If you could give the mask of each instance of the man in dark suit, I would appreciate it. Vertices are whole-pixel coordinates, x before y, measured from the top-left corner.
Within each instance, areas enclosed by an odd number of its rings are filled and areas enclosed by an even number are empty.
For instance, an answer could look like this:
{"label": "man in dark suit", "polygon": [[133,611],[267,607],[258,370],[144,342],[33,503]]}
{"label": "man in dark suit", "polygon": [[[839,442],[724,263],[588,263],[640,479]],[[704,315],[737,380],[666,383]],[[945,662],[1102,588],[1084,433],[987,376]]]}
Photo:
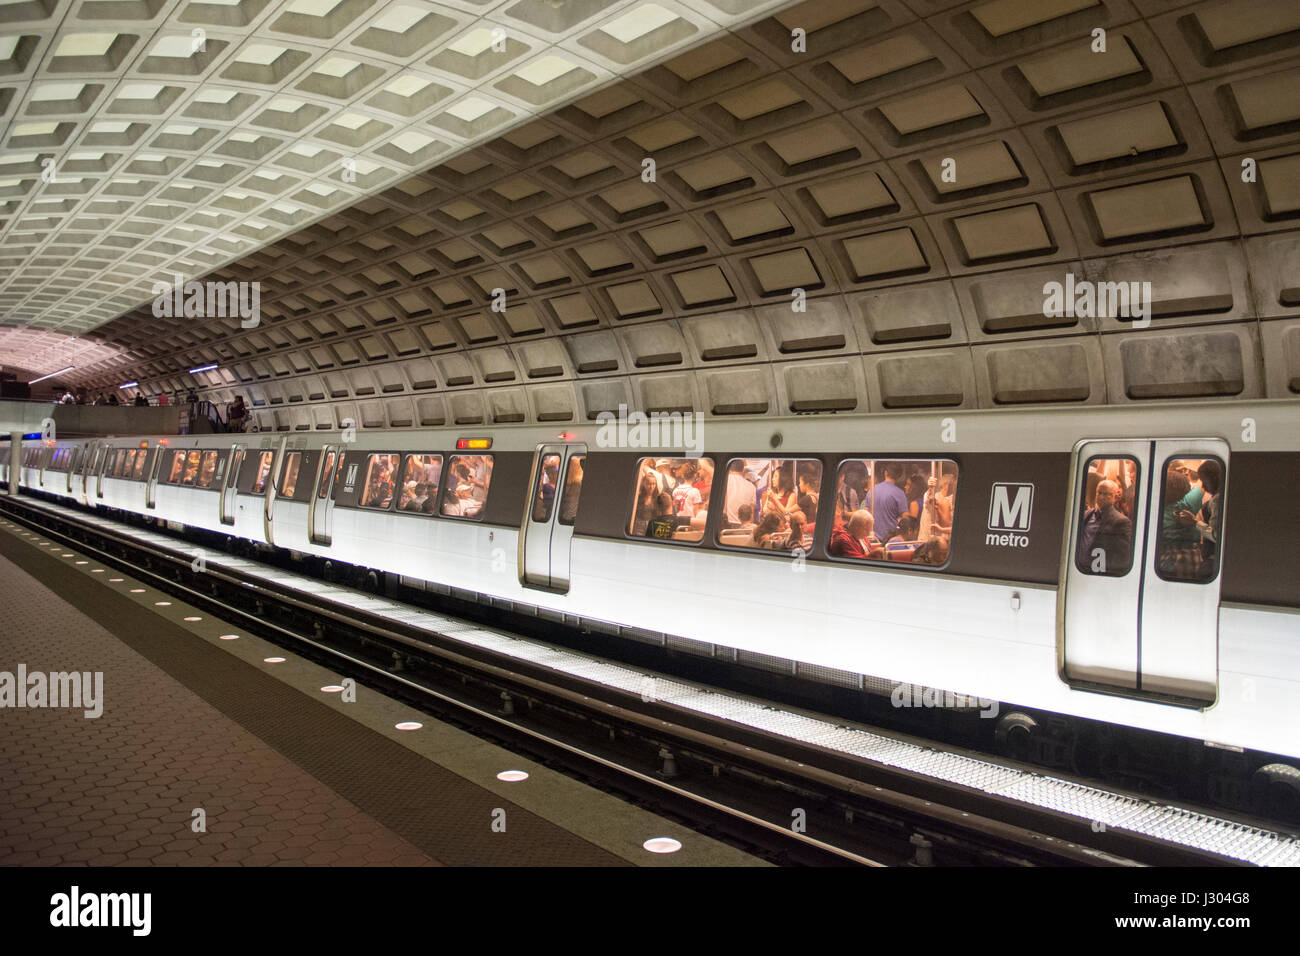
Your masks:
{"label": "man in dark suit", "polygon": [[1119,576],[1126,574],[1131,566],[1133,541],[1131,520],[1123,515],[1115,506],[1119,493],[1118,485],[1110,480],[1103,480],[1096,487],[1096,506],[1085,514],[1082,522],[1076,561],[1079,568],[1092,573]]}

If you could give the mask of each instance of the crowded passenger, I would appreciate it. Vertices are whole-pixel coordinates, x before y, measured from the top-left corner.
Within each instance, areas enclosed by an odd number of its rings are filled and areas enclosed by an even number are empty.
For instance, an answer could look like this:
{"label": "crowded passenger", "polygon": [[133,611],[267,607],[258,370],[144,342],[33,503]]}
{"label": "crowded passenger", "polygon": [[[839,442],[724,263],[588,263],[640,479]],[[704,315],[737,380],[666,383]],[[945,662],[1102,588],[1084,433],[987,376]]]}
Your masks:
{"label": "crowded passenger", "polygon": [[773,537],[779,529],[781,522],[781,518],[775,511],[767,511],[761,518],[753,530],[749,546],[755,548],[769,548],[773,546]]}
{"label": "crowded passenger", "polygon": [[573,524],[576,519],[583,477],[583,456],[577,456],[570,459],[568,464],[561,504],[561,510],[559,521],[564,524]]}
{"label": "crowded passenger", "polygon": [[1097,484],[1094,494],[1095,506],[1086,512],[1082,520],[1075,566],[1092,573],[1120,576],[1127,573],[1132,564],[1133,528],[1131,520],[1119,511],[1116,505],[1120,495],[1120,489],[1117,483],[1109,479],[1103,479]]}
{"label": "crowded passenger", "polygon": [[849,515],[843,526],[833,532],[828,548],[830,555],[834,557],[867,559],[883,557],[883,551],[879,541],[873,534],[875,523],[873,516],[868,510],[859,509]]}
{"label": "crowded passenger", "polygon": [[639,483],[633,514],[631,534],[638,537],[646,535],[648,523],[654,516],[657,498],[660,493],[656,474],[654,470],[647,470],[642,473]]}
{"label": "crowded passenger", "polygon": [[673,500],[670,494],[664,493],[657,493],[654,500],[654,515],[647,523],[644,536],[661,540],[669,540],[673,538],[677,525],[676,519],[673,514]]}
{"label": "crowded passenger", "polygon": [[898,486],[898,481],[902,475],[901,462],[877,462],[878,480],[871,490],[869,498],[869,509],[877,527],[883,536],[888,537],[892,536],[902,515],[908,511],[908,499],[903,489]]}

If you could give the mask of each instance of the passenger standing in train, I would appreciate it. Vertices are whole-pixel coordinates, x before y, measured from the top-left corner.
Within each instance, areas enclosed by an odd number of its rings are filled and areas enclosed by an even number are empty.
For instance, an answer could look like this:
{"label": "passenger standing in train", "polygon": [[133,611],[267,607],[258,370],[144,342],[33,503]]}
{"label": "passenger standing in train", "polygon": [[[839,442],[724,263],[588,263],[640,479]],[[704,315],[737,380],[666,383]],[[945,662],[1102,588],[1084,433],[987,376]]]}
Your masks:
{"label": "passenger standing in train", "polygon": [[842,474],[837,495],[841,515],[849,515],[858,510],[865,502],[865,490],[869,482],[869,473],[864,466],[855,464],[846,466]]}
{"label": "passenger standing in train", "polygon": [[1209,497],[1203,498],[1201,510],[1201,520],[1197,523],[1202,535],[1202,552],[1207,561],[1216,560],[1221,529],[1222,507],[1221,493],[1222,481],[1222,469],[1218,462],[1206,459],[1199,468],[1198,473],[1204,493]]}
{"label": "passenger standing in train", "polygon": [[440,482],[441,462],[441,456],[425,456],[421,471],[421,479],[432,489],[436,490]]}
{"label": "passenger standing in train", "polygon": [[485,456],[475,456],[474,461],[473,488],[470,495],[477,504],[480,511],[485,504],[487,497],[492,468],[491,461]]}
{"label": "passenger standing in train", "polygon": [[703,498],[699,490],[693,486],[694,471],[692,466],[688,464],[680,469],[681,479],[672,492],[672,497],[676,514],[680,517],[693,517],[702,504]]}
{"label": "passenger standing in train", "polygon": [[648,521],[644,536],[652,538],[666,540],[673,538],[677,525],[676,519],[673,515],[673,500],[671,496],[665,493],[658,493],[654,501],[655,516]]}
{"label": "passenger standing in train", "polygon": [[1095,506],[1086,512],[1082,521],[1076,560],[1077,567],[1091,570],[1095,573],[1119,576],[1126,574],[1131,566],[1133,541],[1132,522],[1115,507],[1120,491],[1116,482],[1106,479],[1099,482],[1095,490]]}
{"label": "passenger standing in train", "polygon": [[671,495],[676,486],[676,482],[672,474],[670,460],[662,458],[655,461],[655,474],[659,493]]}
{"label": "passenger standing in train", "polygon": [[870,496],[870,511],[875,521],[875,527],[881,530],[881,534],[887,538],[892,536],[902,515],[907,512],[908,504],[907,496],[897,483],[902,473],[902,465],[895,462],[884,462],[879,464],[879,479],[872,489]]}
{"label": "passenger standing in train", "polygon": [[579,457],[570,458],[561,501],[561,508],[560,521],[566,524],[571,524],[575,521],[579,503],[581,486],[583,475],[582,461]]}
{"label": "passenger standing in train", "polygon": [[1168,469],[1162,515],[1158,568],[1163,574],[1184,580],[1197,580],[1205,567],[1201,543],[1201,531],[1196,525],[1195,515],[1200,510],[1204,494],[1200,487],[1192,487],[1187,468],[1177,461]]}
{"label": "passenger standing in train", "polygon": [[748,505],[749,518],[752,522],[756,492],[755,487],[739,466],[733,466],[728,472],[725,498],[724,517],[727,528],[734,528],[744,523],[739,516],[739,511],[743,506]]}
{"label": "passenger standing in train", "polygon": [[657,473],[653,470],[647,469],[642,474],[635,507],[632,528],[632,535],[637,536],[645,536],[647,532],[647,527],[654,514],[657,497],[660,493]]}
{"label": "passenger standing in train", "polygon": [[714,467],[708,459],[696,459],[695,466],[696,476],[693,485],[703,498],[707,498],[711,490],[714,476]]}
{"label": "passenger standing in train", "polygon": [[[815,514],[819,491],[817,473],[810,469],[805,468],[798,476],[798,507],[807,515]],[[812,504],[811,510],[805,507],[805,499],[810,500]]]}
{"label": "passenger standing in train", "polygon": [[779,470],[774,470],[771,477],[771,482],[765,495],[761,509],[763,514],[774,513],[783,521],[787,519],[788,514],[797,508],[796,495],[793,488],[788,487],[788,482],[783,471]]}

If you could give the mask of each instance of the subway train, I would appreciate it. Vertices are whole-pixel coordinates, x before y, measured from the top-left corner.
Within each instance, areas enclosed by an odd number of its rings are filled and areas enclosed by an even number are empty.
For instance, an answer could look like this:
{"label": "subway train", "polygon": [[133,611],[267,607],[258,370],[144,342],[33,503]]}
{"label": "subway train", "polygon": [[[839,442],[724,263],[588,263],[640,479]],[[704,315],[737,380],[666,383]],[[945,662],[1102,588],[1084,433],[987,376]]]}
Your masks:
{"label": "subway train", "polygon": [[327,561],[336,576],[345,568],[493,602],[595,630],[885,696],[905,686],[952,691],[942,699],[999,702],[999,734],[1033,729],[1035,713],[1175,735],[1198,747],[1253,756],[1252,769],[1295,776],[1300,756],[1300,496],[1287,484],[1300,476],[1300,401],[1282,401],[702,420],[680,416],[610,418],[556,427],[515,425],[367,432],[287,432],[24,442],[21,486],[86,507],[117,510]]}

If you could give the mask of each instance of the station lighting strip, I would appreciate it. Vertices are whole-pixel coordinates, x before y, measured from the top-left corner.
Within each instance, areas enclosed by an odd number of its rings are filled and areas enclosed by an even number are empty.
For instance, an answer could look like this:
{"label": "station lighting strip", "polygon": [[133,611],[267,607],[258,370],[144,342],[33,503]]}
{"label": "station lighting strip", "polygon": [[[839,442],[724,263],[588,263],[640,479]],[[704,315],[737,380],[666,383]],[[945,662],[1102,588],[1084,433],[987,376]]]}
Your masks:
{"label": "station lighting strip", "polygon": [[[654,700],[814,746],[1067,815],[1107,829],[1125,830],[1260,866],[1277,867],[1300,866],[1300,839],[1175,806],[1111,792],[1060,778],[1012,768],[973,757],[949,753],[883,735],[776,708],[570,651],[499,633],[429,611],[326,585],[318,580],[249,561],[225,559],[210,564],[252,575],[348,607],[426,630],[472,646],[640,696],[653,680]],[[28,500],[27,504],[175,551],[178,540],[48,503]]]}

